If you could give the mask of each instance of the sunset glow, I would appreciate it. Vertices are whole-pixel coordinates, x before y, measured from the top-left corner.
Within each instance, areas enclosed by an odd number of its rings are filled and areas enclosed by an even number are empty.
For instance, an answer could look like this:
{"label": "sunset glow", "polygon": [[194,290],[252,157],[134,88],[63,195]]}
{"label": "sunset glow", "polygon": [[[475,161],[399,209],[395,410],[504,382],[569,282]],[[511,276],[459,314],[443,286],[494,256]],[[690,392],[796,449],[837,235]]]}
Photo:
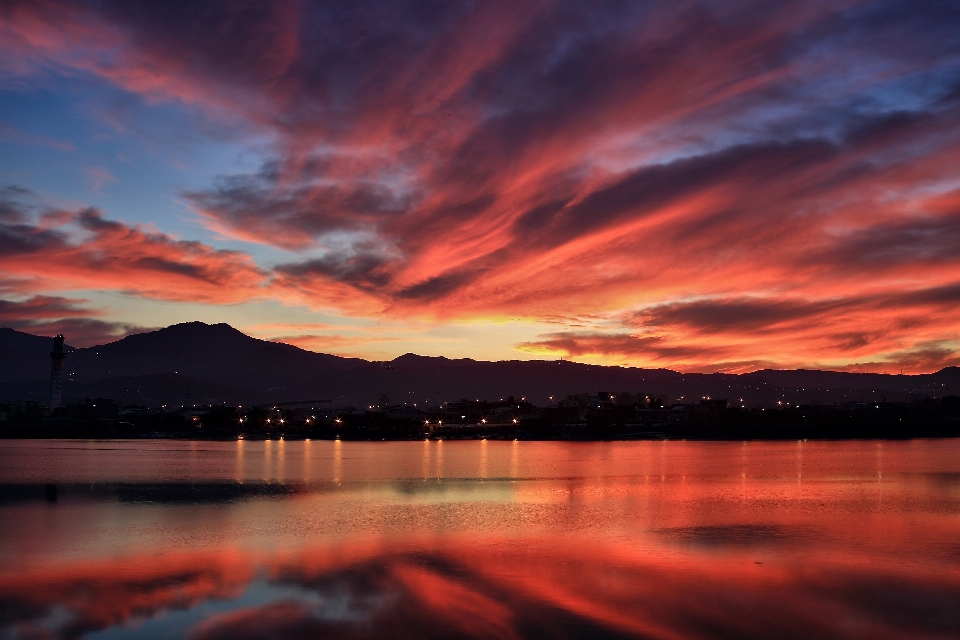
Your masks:
{"label": "sunset glow", "polygon": [[768,367],[921,373],[960,363],[960,7],[950,2],[665,2],[643,3],[521,2],[192,3],[0,2],[0,323],[36,334],[64,333],[73,347],[108,342],[138,331],[191,320],[226,322],[251,335],[328,353],[383,360],[408,352],[480,359],[542,358],[696,371],[748,371]]}

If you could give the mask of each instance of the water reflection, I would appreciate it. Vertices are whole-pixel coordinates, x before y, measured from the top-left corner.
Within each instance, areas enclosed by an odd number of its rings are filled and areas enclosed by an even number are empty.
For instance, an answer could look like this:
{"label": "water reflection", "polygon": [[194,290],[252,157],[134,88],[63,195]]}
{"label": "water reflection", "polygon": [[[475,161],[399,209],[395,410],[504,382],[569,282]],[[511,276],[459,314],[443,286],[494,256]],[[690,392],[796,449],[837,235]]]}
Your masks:
{"label": "water reflection", "polygon": [[303,455],[303,459],[302,463],[303,471],[303,482],[306,484],[310,483],[311,477],[310,471],[312,467],[311,457],[312,447],[312,441],[308,439],[302,443]]}
{"label": "water reflection", "polygon": [[263,444],[264,449],[263,454],[263,462],[262,466],[263,470],[263,476],[262,478],[264,482],[270,482],[273,478],[272,470],[273,462],[273,446],[274,444],[272,440],[266,440]]}
{"label": "water reflection", "polygon": [[[811,564],[745,562],[739,554],[723,552],[710,555],[668,554],[606,545],[585,545],[564,538],[548,545],[532,541],[506,549],[500,540],[466,540],[456,537],[443,540],[365,541],[303,550],[300,554],[262,558],[227,550],[163,556],[147,554],[112,561],[20,572],[16,579],[0,579],[4,623],[22,637],[97,637],[92,632],[109,629],[156,635],[185,635],[195,638],[332,637],[514,638],[527,637],[587,638],[604,637],[689,638],[711,637],[767,638],[912,637],[950,637],[960,629],[955,603],[960,596],[960,579],[953,570],[900,566],[877,568],[829,557]],[[187,614],[211,602],[201,619]]]}
{"label": "water reflection", "polygon": [[242,441],[227,443],[0,443],[0,638],[172,637],[206,638],[327,637],[366,638],[603,638],[931,638],[960,637],[960,517],[960,442],[721,444],[685,443],[562,444],[483,441],[384,443]]}
{"label": "water reflection", "polygon": [[235,479],[238,483],[242,482],[245,476],[244,461],[244,451],[245,441],[241,438],[236,441],[236,449],[235,458],[236,462],[235,467]]}

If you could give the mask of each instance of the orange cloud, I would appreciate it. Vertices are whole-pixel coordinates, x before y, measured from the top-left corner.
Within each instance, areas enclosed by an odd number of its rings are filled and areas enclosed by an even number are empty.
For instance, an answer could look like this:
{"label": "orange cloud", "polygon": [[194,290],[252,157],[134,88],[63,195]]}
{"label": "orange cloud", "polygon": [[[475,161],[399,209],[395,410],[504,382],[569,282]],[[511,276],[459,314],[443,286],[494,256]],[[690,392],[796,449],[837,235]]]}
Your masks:
{"label": "orange cloud", "polygon": [[[91,212],[72,218],[90,236],[68,240],[58,228],[23,230],[21,241],[60,247],[53,262],[70,270],[69,287],[109,287],[161,299],[232,303],[263,296],[355,316],[445,322],[599,316],[608,324],[596,331],[570,325],[518,347],[527,352],[692,369],[750,367],[751,363],[927,369],[954,361],[960,299],[921,297],[960,286],[960,205],[954,168],[960,164],[960,100],[956,88],[956,13],[904,2],[847,5],[656,3],[605,10],[557,1],[521,3],[493,2],[418,10],[400,3],[387,12],[356,3],[341,11],[310,2],[178,10],[15,2],[5,8],[0,44],[16,74],[48,69],[94,76],[148,100],[204,110],[238,130],[269,140],[270,158],[257,171],[226,176],[182,194],[203,224],[226,237],[276,247],[288,256],[267,268],[248,257],[106,221]],[[13,260],[0,261],[10,288],[26,294],[55,281],[54,268],[15,266]]]}
{"label": "orange cloud", "polygon": [[960,288],[953,286],[917,290],[879,292],[848,298],[816,299],[776,296],[741,298],[711,298],[655,305],[619,318],[613,328],[555,332],[516,346],[523,351],[552,356],[606,358],[618,362],[673,367],[683,370],[744,372],[775,365],[803,368],[846,368],[862,371],[886,371],[927,372],[960,363],[960,347],[955,340],[943,339],[945,327],[951,327],[953,312],[960,300]]}
{"label": "orange cloud", "polygon": [[249,257],[239,252],[218,250],[198,242],[177,240],[167,235],[105,219],[95,208],[70,213],[60,212],[54,225],[33,223],[30,209],[20,202],[7,199],[4,204],[7,215],[0,219],[0,265],[8,291],[28,293],[39,290],[100,289],[118,290],[153,299],[230,303],[249,300],[258,295],[267,275]]}

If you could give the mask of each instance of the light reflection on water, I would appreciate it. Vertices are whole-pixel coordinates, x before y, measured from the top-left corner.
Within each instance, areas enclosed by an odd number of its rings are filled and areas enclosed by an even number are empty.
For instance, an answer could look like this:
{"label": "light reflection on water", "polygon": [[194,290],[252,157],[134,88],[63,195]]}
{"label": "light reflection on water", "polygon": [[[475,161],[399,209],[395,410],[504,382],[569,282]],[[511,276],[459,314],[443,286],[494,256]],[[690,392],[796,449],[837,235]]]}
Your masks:
{"label": "light reflection on water", "polygon": [[342,442],[0,441],[0,637],[155,637],[226,638],[310,637],[645,638],[960,638],[960,440],[895,442],[719,443]]}

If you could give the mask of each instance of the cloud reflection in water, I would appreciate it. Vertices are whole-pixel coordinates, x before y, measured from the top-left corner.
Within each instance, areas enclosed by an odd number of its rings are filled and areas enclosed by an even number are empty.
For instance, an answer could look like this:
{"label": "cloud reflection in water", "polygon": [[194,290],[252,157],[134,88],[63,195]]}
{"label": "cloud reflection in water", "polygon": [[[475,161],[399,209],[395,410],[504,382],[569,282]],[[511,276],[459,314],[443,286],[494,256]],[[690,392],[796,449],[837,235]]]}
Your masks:
{"label": "cloud reflection in water", "polygon": [[[190,638],[423,638],[628,637],[853,638],[952,637],[960,631],[960,616],[953,605],[960,600],[960,577],[949,565],[917,566],[872,563],[869,555],[836,554],[829,549],[800,558],[762,552],[742,554],[751,541],[735,535],[731,547],[717,535],[709,553],[666,544],[654,550],[615,547],[563,535],[545,539],[521,541],[492,537],[448,536],[397,541],[365,540],[257,558],[250,554],[215,551],[160,556],[150,553],[114,561],[30,571],[0,582],[0,624],[15,637],[86,637],[89,633],[116,627],[134,633],[176,621],[171,612],[191,610],[209,601],[243,600],[247,603],[207,617],[190,628]],[[262,602],[239,596],[260,589]]]}
{"label": "cloud reflection in water", "polygon": [[29,450],[0,468],[0,638],[115,638],[119,637],[282,638],[848,638],[879,639],[960,637],[960,600],[957,441],[901,443],[491,443],[443,443],[428,443],[312,443],[309,458],[304,444],[286,443],[283,464],[248,444],[239,475],[232,443],[207,443],[193,467],[160,461],[193,460],[189,443],[138,443],[94,451],[63,443],[9,445],[10,451]]}

